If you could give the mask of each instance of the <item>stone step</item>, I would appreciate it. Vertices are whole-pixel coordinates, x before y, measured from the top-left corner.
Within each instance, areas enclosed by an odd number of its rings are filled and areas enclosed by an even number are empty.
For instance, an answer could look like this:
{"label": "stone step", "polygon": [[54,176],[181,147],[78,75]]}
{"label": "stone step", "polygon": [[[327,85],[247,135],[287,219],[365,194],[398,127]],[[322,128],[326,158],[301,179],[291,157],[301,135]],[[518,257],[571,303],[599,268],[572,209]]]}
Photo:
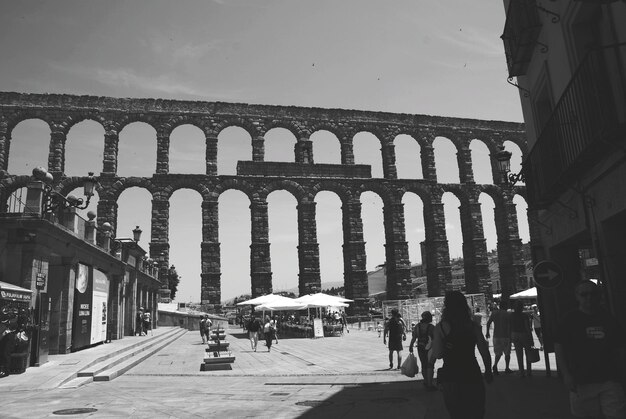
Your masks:
{"label": "stone step", "polygon": [[93,376],[93,381],[110,381],[120,376],[141,362],[176,340],[188,331],[181,329],[173,334],[168,335],[166,338],[154,343],[149,346],[144,348],[140,351],[135,351],[129,356],[127,355],[120,357],[118,361],[104,370],[102,370]]}

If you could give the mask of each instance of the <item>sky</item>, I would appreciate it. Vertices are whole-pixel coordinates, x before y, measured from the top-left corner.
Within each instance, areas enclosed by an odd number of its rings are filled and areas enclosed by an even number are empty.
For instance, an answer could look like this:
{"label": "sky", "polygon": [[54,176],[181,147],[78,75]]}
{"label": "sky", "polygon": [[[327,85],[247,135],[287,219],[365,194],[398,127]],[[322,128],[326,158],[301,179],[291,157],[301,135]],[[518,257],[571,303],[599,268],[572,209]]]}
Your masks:
{"label": "sky", "polygon": [[[0,2],[0,76],[0,91],[213,101],[364,110],[523,122],[518,91],[506,81],[507,72],[501,36],[505,20],[504,5],[496,1],[430,0],[303,0],[99,1],[36,1]],[[200,195],[181,189],[170,200],[170,260],[181,276],[177,301],[200,301]],[[229,191],[220,198],[220,231],[223,300],[250,292],[249,263],[249,201],[241,192]],[[274,291],[298,287],[296,200],[283,190],[269,195],[269,219]],[[342,281],[340,202],[335,194],[325,192],[316,198],[322,285]],[[120,132],[119,176],[151,176],[155,169],[156,153],[154,129],[137,122]],[[76,175],[102,171],[102,126],[87,120],[69,131],[66,154],[66,174]],[[49,130],[41,120],[21,122],[13,132],[9,168],[10,173],[29,173],[33,166],[46,165]],[[144,231],[139,245],[149,249],[151,196],[145,191],[134,187],[123,193],[119,200],[117,237],[130,237],[136,224]],[[204,173],[203,138],[198,129],[184,125],[171,134],[170,173]],[[370,192],[362,197],[368,271],[384,262],[381,198]],[[218,136],[218,174],[234,174],[237,160],[251,160],[250,138],[240,129],[230,128]],[[404,198],[407,238],[411,263],[420,263],[419,242],[425,239],[420,200],[410,194]],[[410,137],[395,139],[399,177],[420,178],[419,149]],[[296,139],[284,130],[274,129],[266,137],[266,161],[294,161],[293,146]],[[439,182],[459,182],[454,152],[448,140],[437,138],[435,152]],[[373,176],[380,176],[380,144],[363,132],[355,138],[355,162],[372,165]],[[451,257],[462,256],[457,198],[446,196],[444,202]],[[328,132],[319,132],[312,138],[316,163],[339,163],[338,143]],[[491,178],[486,147],[472,143],[476,182],[489,183]],[[496,247],[492,201],[481,199],[488,250]],[[527,222],[522,219],[519,224],[522,241],[528,241]],[[519,151],[507,143],[514,155],[512,170],[519,170]],[[518,213],[524,215],[525,203],[517,196]]]}

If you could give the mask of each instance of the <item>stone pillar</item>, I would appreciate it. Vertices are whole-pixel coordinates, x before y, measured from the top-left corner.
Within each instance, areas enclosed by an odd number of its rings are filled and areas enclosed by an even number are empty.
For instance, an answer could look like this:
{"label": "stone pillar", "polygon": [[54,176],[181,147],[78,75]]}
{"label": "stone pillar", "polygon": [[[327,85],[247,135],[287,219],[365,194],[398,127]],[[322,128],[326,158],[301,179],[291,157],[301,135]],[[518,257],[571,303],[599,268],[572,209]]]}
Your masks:
{"label": "stone pillar", "polygon": [[157,132],[157,151],[156,174],[169,174],[169,152],[170,140],[169,133],[165,133],[161,131]]}
{"label": "stone pillar", "polygon": [[319,245],[317,241],[316,226],[316,202],[312,201],[302,201],[298,203],[298,219],[299,241],[298,247],[299,265],[299,295],[321,292],[321,282],[319,258]]}
{"label": "stone pillar", "polygon": [[49,148],[48,167],[48,171],[54,175],[60,175],[64,173],[65,155],[65,150],[66,134],[62,131],[55,129],[51,133]]}
{"label": "stone pillar", "polygon": [[117,125],[112,123],[105,126],[104,143],[103,166],[103,174],[115,175],[117,170],[119,142],[119,134]]}
{"label": "stone pillar", "polygon": [[[100,227],[106,222],[110,223],[113,228],[113,233],[115,233],[117,216],[118,206],[117,202],[111,199],[109,199],[105,196],[101,196],[98,202],[97,209],[97,222]],[[104,238],[104,233],[101,228],[97,232],[97,243],[102,246]]]}
{"label": "stone pillar", "polygon": [[434,149],[429,141],[428,145],[426,145],[421,147],[421,160],[423,171],[423,178],[430,181],[437,182],[437,177],[435,163],[434,153]]}
{"label": "stone pillar", "polygon": [[251,252],[250,256],[251,292],[253,298],[267,294],[272,293],[272,276],[269,237],[268,214],[268,205],[266,201],[256,200],[250,204],[251,214]]}
{"label": "stone pillar", "polygon": [[497,245],[500,279],[502,291],[502,298],[505,299],[510,295],[527,288],[524,282],[525,272],[525,267],[522,260],[521,241],[519,237],[517,218],[516,207],[512,200],[512,192],[508,189],[502,188],[502,199],[496,201],[495,212],[495,218],[497,237]]}
{"label": "stone pillar", "polygon": [[459,169],[459,175],[460,183],[474,183],[474,177],[473,173],[472,164],[471,152],[467,144],[463,143],[465,144],[458,150],[457,157],[457,161]]}
{"label": "stone pillar", "polygon": [[471,197],[468,201],[462,203],[460,209],[460,215],[463,240],[463,251],[466,293],[483,293],[490,302],[492,298],[492,290],[487,253],[486,242],[484,235],[482,218],[481,205],[475,197]]}
{"label": "stone pillar", "polygon": [[310,164],[314,164],[312,141],[308,138],[305,137],[298,140],[295,145],[295,160],[297,163]]}
{"label": "stone pillar", "polygon": [[218,137],[213,134],[207,134],[205,138],[206,150],[205,158],[206,168],[206,174],[210,176],[214,176],[218,174],[217,166],[218,142]]}
{"label": "stone pillar", "polygon": [[350,165],[355,165],[353,146],[352,138],[343,138],[340,143],[341,147],[341,164]]}
{"label": "stone pillar", "polygon": [[252,155],[253,161],[257,162],[261,162],[264,161],[264,137],[260,135],[252,139]]}
{"label": "stone pillar", "polygon": [[382,153],[383,165],[383,175],[385,179],[397,179],[397,173],[395,151],[395,146],[393,141],[384,141],[381,149]]}
{"label": "stone pillar", "polygon": [[452,289],[452,278],[447,237],[445,227],[445,219],[443,202],[441,204],[441,194],[437,193],[432,195],[432,202],[424,202],[424,211],[425,239],[424,244],[426,260],[427,287],[429,297],[442,296],[446,290]]}
{"label": "stone pillar", "polygon": [[0,179],[2,176],[2,172],[8,170],[8,160],[10,145],[11,138],[11,134],[8,130],[6,119],[4,117],[0,117]]}
{"label": "stone pillar", "polygon": [[219,234],[219,224],[218,201],[203,201],[202,206],[202,223],[201,264],[201,300],[203,305],[209,305],[209,308],[218,308],[221,303],[221,270]]}
{"label": "stone pillar", "polygon": [[345,294],[347,298],[355,300],[348,309],[351,315],[358,314],[367,314],[368,310],[368,300],[369,296],[368,281],[366,266],[366,260],[365,243],[363,239],[363,227],[361,215],[361,203],[356,199],[345,203],[342,207],[342,218],[344,241],[343,247],[344,267],[344,274]]}
{"label": "stone pillar", "polygon": [[410,262],[408,252],[408,245],[405,234],[404,213],[404,205],[400,202],[386,203],[383,209],[386,244],[385,242],[386,264],[386,280],[387,300],[406,299],[411,298]]}
{"label": "stone pillar", "polygon": [[169,201],[154,199],[152,203],[151,235],[152,241],[149,245],[150,249],[150,257],[157,262],[159,271],[158,278],[161,282],[161,288],[165,289],[169,288],[168,271],[169,273],[169,242],[168,238],[169,222]]}

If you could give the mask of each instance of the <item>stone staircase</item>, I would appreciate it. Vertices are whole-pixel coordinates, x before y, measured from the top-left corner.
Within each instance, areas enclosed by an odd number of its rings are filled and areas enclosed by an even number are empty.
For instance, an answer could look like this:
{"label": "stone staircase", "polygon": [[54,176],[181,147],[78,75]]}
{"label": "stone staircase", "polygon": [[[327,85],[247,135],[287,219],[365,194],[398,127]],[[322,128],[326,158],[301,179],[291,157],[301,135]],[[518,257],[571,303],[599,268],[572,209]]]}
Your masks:
{"label": "stone staircase", "polygon": [[176,340],[187,332],[187,330],[174,328],[170,331],[157,336],[148,336],[140,341],[128,346],[102,356],[82,368],[74,375],[68,378],[60,384],[59,388],[75,388],[92,382],[105,381],[110,381],[123,374],[141,362]]}

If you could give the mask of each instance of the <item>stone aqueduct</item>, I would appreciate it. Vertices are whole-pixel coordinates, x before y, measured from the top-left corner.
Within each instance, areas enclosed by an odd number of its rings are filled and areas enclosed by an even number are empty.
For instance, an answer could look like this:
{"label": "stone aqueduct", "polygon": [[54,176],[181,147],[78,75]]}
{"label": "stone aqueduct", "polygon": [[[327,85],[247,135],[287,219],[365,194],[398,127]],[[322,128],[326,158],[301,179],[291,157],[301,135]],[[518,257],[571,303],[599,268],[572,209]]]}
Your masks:
{"label": "stone aqueduct", "polygon": [[[129,187],[143,187],[152,194],[152,208],[150,256],[159,262],[161,278],[165,278],[169,264],[169,198],[177,189],[194,189],[202,196],[201,295],[203,303],[218,306],[221,298],[220,247],[218,236],[218,196],[229,189],[241,190],[250,198],[251,220],[250,268],[252,296],[272,292],[272,277],[266,196],[274,190],[289,190],[297,199],[298,224],[299,294],[321,291],[320,272],[316,225],[316,193],[331,190],[341,198],[342,205],[344,279],[346,296],[355,300],[354,312],[363,309],[368,296],[368,287],[361,213],[360,194],[366,191],[378,193],[383,202],[388,299],[401,299],[410,296],[410,266],[405,231],[402,197],[405,192],[416,193],[423,201],[425,230],[424,255],[426,266],[428,295],[437,297],[451,287],[452,279],[442,200],[443,192],[452,192],[460,201],[466,292],[492,294],[479,197],[484,191],[494,200],[500,275],[503,294],[508,295],[516,291],[524,274],[515,205],[512,200],[515,194],[526,195],[523,187],[507,188],[492,184],[478,184],[474,182],[469,144],[474,138],[483,141],[490,151],[492,172],[497,177],[495,154],[504,141],[513,141],[526,154],[526,142],[522,124],[504,122],[349,110],[146,99],[122,99],[103,97],[40,94],[0,93],[0,191],[5,201],[11,192],[27,185],[28,177],[7,173],[12,130],[20,121],[39,118],[49,125],[51,134],[47,169],[54,175],[56,191],[67,193],[81,185],[81,178],[64,176],[64,152],[67,133],[72,126],[84,120],[95,120],[105,128],[103,164],[99,179],[98,221],[116,225],[118,196]],[[152,177],[121,177],[117,175],[118,134],[126,125],[139,121],[152,125],[157,133],[157,152],[156,171]],[[206,140],[206,175],[168,174],[170,134],[176,127],[186,123],[203,130]],[[236,176],[217,175],[217,139],[220,132],[231,125],[246,129],[251,138],[252,161],[239,161]],[[406,133],[420,144],[423,179],[398,179],[395,164],[394,138]],[[432,141],[439,136],[448,138],[456,145],[460,184],[437,183]],[[354,164],[353,137],[363,131],[372,133],[380,140],[384,178],[371,178],[370,166]],[[264,162],[264,134],[275,127],[285,128],[296,136],[295,162]],[[315,164],[310,135],[319,130],[328,130],[340,141],[341,164]]]}

